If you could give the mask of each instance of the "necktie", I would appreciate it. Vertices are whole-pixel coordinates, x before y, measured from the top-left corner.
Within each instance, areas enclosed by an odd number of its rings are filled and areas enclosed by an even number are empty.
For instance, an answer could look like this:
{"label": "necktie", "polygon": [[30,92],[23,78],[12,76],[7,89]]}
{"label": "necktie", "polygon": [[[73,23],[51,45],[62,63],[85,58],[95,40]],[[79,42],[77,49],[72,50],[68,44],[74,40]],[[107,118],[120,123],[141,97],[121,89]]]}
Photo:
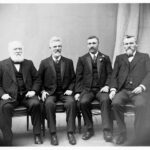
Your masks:
{"label": "necktie", "polygon": [[59,60],[57,59],[55,61],[57,65],[59,62]]}
{"label": "necktie", "polygon": [[21,62],[13,62],[13,64],[21,64]]}
{"label": "necktie", "polygon": [[94,64],[96,61],[96,55],[94,53],[93,58]]}

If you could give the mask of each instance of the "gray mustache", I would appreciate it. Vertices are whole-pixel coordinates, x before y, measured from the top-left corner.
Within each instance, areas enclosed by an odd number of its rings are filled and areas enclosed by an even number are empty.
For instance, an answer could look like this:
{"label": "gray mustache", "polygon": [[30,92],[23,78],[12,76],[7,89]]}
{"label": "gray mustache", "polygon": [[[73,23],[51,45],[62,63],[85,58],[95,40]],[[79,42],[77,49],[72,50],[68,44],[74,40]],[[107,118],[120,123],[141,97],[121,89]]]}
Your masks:
{"label": "gray mustache", "polygon": [[133,49],[130,47],[128,47],[127,50],[129,49]]}

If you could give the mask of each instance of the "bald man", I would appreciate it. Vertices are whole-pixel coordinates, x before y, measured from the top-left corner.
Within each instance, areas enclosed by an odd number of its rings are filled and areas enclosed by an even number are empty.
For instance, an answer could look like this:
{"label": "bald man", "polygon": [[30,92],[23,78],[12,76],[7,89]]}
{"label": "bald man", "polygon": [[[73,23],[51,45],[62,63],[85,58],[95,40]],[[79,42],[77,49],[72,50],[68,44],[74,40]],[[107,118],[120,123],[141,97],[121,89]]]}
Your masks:
{"label": "bald man", "polygon": [[13,41],[8,44],[8,47],[10,58],[4,60],[0,62],[0,127],[2,131],[5,145],[10,146],[12,145],[12,138],[13,136],[11,128],[12,126],[12,117],[14,109],[15,108],[22,105],[28,108],[29,113],[31,116],[33,127],[34,138],[35,144],[41,144],[42,142],[40,134],[41,134],[41,120],[40,115],[41,113],[40,108],[40,104],[39,100],[37,96],[38,92],[39,92],[40,86],[37,76],[37,71],[33,64],[34,63],[30,60],[24,59],[24,50],[23,52],[24,47],[20,41]]}

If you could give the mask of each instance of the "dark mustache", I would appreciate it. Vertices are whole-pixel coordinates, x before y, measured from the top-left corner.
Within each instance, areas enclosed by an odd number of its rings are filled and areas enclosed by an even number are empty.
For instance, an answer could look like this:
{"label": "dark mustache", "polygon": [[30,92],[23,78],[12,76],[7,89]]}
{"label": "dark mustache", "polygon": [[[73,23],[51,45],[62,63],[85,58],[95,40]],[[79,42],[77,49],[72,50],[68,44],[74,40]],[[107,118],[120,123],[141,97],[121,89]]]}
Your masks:
{"label": "dark mustache", "polygon": [[95,49],[94,47],[91,47],[90,50],[92,49],[96,50]]}
{"label": "dark mustache", "polygon": [[59,52],[60,54],[61,50],[57,50],[54,52]]}

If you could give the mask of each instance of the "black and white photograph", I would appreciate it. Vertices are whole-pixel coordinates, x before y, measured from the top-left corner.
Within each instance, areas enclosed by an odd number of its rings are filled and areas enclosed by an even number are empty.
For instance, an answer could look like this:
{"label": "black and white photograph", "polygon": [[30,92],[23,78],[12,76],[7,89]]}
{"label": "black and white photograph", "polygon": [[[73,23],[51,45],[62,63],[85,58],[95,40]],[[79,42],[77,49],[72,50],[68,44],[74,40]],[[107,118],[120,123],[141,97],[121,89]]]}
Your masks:
{"label": "black and white photograph", "polygon": [[51,148],[70,147],[68,148],[103,147],[150,146],[150,3],[138,3],[126,2],[122,3],[116,2],[101,3],[87,2],[52,2],[50,3],[42,1],[34,3],[27,2],[25,3],[14,2],[10,3],[0,2],[0,147],[22,147]]}

